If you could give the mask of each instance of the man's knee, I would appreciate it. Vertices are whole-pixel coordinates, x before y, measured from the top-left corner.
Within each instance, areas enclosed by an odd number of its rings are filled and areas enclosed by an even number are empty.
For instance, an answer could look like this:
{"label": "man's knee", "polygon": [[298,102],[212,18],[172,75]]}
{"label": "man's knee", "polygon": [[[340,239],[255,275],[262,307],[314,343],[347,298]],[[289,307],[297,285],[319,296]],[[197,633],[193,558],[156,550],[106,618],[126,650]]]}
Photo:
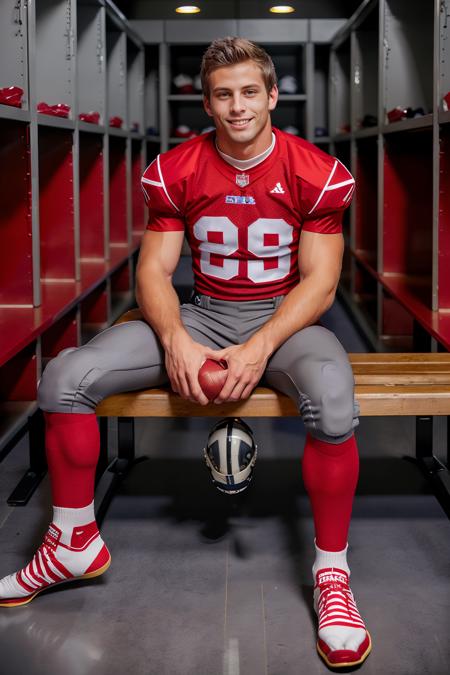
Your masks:
{"label": "man's knee", "polygon": [[350,365],[346,363],[332,361],[321,365],[317,380],[311,390],[313,394],[303,393],[300,398],[300,411],[307,430],[316,438],[333,443],[339,443],[344,441],[352,435],[353,431],[358,424],[359,407],[354,398],[354,387],[353,376]]}
{"label": "man's knee", "polygon": [[87,373],[94,365],[88,366],[81,357],[79,349],[71,348],[62,351],[48,363],[41,378],[38,389],[38,405],[43,411],[50,412],[73,413],[83,412],[81,413],[93,412],[95,407],[93,403],[79,398],[80,385]]}

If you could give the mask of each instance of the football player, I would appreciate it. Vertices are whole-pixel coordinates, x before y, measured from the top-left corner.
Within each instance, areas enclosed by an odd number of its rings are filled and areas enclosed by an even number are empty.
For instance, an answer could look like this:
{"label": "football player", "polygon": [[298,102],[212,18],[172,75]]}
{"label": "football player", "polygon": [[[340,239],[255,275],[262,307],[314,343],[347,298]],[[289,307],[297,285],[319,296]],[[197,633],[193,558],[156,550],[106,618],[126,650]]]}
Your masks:
{"label": "football player", "polygon": [[[350,569],[347,562],[348,532],[359,467],[354,430],[358,423],[353,376],[346,352],[333,334],[317,322],[334,300],[343,255],[342,214],[351,201],[355,181],[343,164],[304,140],[272,128],[270,113],[277,105],[277,82],[272,60],[262,48],[240,37],[213,41],[203,57],[201,73],[205,108],[216,128],[157,157],[144,172],[142,185],[149,212],[148,230],[143,238],[138,266],[136,296],[144,318],[109,328],[82,347],[64,350],[46,366],[39,388],[39,403],[46,418],[46,444],[53,499],[53,519],[42,544],[29,564],[0,582],[0,606],[24,605],[44,588],[75,578],[101,575],[110,565],[110,554],[97,529],[93,506],[94,475],[99,451],[99,434],[94,407],[107,395],[168,383],[183,397],[207,405],[196,375],[206,358],[227,361],[229,374],[216,403],[245,399],[261,379],[294,399],[308,432],[302,461],[303,479],[311,501],[315,527],[314,604],[318,617],[318,651],[329,666],[338,668],[362,663],[371,650],[371,640],[349,586]],[[180,257],[184,236],[191,247],[195,286],[191,301],[180,306],[171,279]]]}

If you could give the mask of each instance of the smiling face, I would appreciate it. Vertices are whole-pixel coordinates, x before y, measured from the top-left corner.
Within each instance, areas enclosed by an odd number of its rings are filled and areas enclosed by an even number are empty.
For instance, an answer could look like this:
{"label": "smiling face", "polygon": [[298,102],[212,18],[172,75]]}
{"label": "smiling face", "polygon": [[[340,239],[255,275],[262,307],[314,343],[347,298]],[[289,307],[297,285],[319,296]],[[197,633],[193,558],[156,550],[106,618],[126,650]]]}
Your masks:
{"label": "smiling face", "polygon": [[278,91],[276,85],[267,93],[261,69],[253,61],[249,60],[234,65],[217,68],[209,74],[209,98],[204,97],[204,106],[207,114],[213,118],[216,128],[218,146],[221,151],[238,159],[248,159],[263,152],[271,145],[271,126],[270,111],[275,108],[278,97]]}

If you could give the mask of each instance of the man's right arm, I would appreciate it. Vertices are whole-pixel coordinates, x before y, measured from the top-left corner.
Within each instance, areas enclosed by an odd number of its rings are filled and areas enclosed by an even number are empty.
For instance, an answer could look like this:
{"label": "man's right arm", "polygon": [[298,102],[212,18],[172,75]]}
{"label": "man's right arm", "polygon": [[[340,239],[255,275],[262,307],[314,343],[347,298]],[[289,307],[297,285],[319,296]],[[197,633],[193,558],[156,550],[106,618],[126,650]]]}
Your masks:
{"label": "man's right arm", "polygon": [[164,349],[166,369],[173,389],[184,398],[192,399],[204,404],[208,402],[198,383],[198,372],[204,360],[210,356],[212,351],[196,342],[190,337],[181,320],[179,300],[172,283],[172,277],[180,257],[184,236],[184,231],[170,231],[164,232],[147,230],[143,237],[137,269],[136,286],[136,299],[145,319],[156,333]]}

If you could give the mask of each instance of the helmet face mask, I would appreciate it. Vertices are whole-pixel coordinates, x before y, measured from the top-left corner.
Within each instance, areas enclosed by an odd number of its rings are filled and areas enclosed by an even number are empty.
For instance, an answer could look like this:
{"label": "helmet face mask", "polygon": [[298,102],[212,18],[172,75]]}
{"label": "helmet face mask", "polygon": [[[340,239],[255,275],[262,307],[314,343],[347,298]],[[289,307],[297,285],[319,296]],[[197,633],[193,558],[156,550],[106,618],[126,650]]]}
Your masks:
{"label": "helmet face mask", "polygon": [[210,471],[212,480],[215,486],[221,491],[228,494],[235,494],[244,491],[251,481],[253,468],[257,455],[257,450],[252,431],[248,425],[239,418],[225,418],[216,424],[209,433],[207,444],[203,451],[206,463]]}

